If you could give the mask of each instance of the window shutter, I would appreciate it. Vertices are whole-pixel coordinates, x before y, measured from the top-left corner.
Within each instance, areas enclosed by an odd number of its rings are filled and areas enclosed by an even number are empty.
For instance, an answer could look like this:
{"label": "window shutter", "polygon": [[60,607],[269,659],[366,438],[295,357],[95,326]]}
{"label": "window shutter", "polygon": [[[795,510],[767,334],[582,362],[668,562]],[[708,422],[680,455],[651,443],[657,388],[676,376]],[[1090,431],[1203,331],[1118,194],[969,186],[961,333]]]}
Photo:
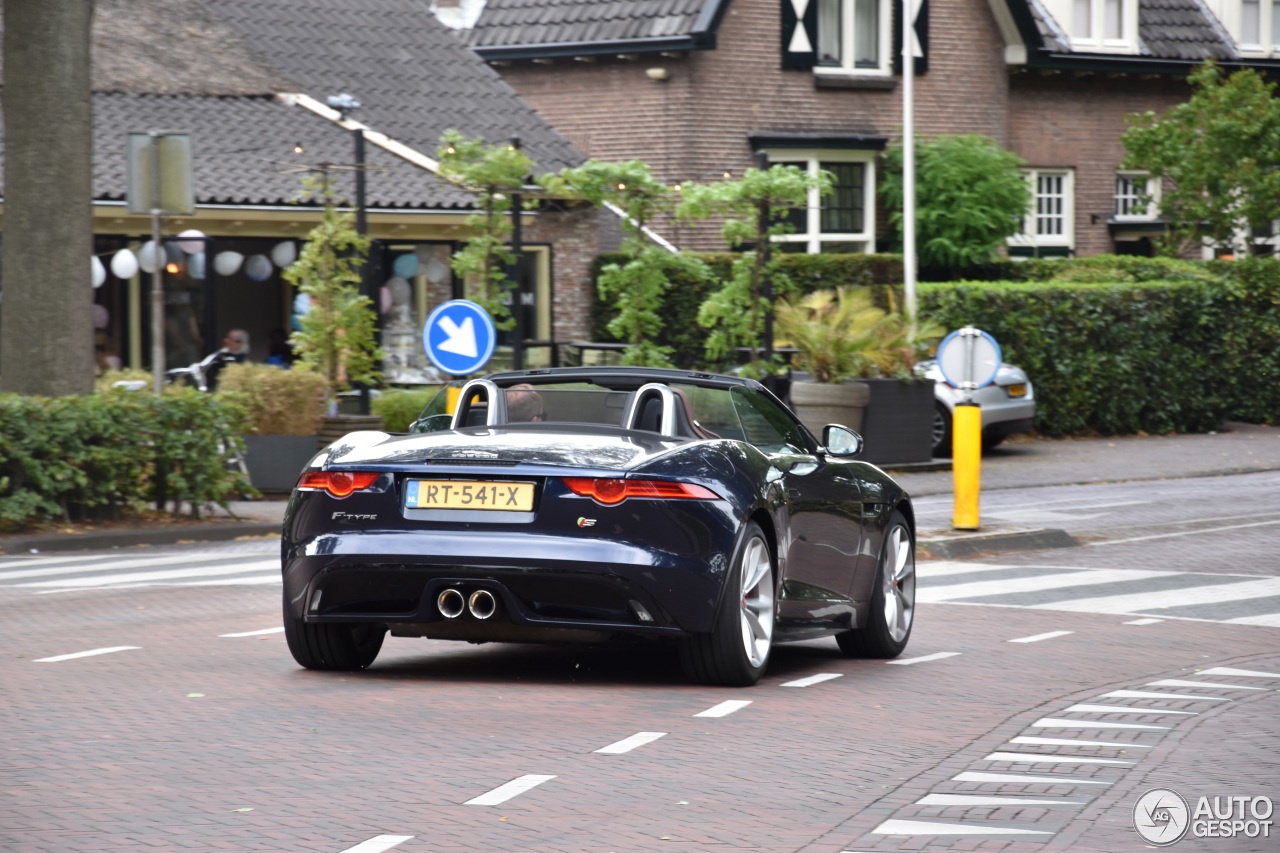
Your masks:
{"label": "window shutter", "polygon": [[781,0],[781,68],[786,69],[812,69],[817,63],[816,37],[817,33],[817,0]]}
{"label": "window shutter", "polygon": [[[915,58],[914,73],[918,75],[927,73],[929,48],[928,25],[930,0],[918,0],[919,6],[915,23],[915,31],[922,55]],[[894,74],[902,74],[902,17],[904,5],[903,0],[893,0],[893,45],[892,66]]]}

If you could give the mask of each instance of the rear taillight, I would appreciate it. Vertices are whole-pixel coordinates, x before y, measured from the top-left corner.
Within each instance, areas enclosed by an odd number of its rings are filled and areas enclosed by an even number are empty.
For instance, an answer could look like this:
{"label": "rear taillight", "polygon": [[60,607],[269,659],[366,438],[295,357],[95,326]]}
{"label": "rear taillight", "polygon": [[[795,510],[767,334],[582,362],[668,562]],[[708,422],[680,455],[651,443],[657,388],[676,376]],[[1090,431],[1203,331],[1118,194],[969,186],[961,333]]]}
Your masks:
{"label": "rear taillight", "polygon": [[356,491],[367,489],[373,485],[380,475],[376,472],[320,471],[311,471],[303,474],[296,487],[300,490],[322,490],[334,497],[344,498]]}
{"label": "rear taillight", "polygon": [[573,494],[591,498],[602,504],[615,505],[629,498],[717,500],[720,496],[700,485],[667,481],[612,478],[575,478],[567,477],[562,480]]}

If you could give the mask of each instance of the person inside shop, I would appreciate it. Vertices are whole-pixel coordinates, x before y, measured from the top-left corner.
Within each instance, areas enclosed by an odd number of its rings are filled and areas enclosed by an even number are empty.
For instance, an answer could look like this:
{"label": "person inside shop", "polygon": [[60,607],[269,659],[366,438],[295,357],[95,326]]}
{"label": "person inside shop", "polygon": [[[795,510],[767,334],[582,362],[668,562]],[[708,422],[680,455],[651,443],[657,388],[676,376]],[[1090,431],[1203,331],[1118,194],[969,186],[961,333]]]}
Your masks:
{"label": "person inside shop", "polygon": [[205,376],[206,386],[209,392],[215,391],[220,374],[227,364],[244,362],[248,357],[250,346],[248,333],[241,329],[230,329],[223,338],[223,348],[214,353],[205,369]]}

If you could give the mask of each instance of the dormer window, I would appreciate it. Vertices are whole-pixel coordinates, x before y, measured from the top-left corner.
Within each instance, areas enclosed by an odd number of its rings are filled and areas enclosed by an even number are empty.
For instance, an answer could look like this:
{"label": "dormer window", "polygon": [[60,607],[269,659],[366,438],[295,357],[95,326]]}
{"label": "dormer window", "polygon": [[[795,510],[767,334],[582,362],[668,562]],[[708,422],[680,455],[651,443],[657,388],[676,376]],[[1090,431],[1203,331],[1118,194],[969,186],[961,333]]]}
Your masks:
{"label": "dormer window", "polygon": [[1082,52],[1137,53],[1138,11],[1138,0],[1043,0],[1052,17],[1065,29],[1069,31],[1070,42],[1073,50]]}
{"label": "dormer window", "polygon": [[882,6],[883,0],[816,0],[818,5],[817,58],[819,71],[826,69],[851,73],[887,73],[886,51],[887,31],[882,25],[887,16]]}
{"label": "dormer window", "polygon": [[1280,46],[1280,9],[1276,8],[1279,4],[1271,0],[1242,0],[1240,10],[1240,46],[1243,51],[1251,52],[1255,51],[1270,52]]}

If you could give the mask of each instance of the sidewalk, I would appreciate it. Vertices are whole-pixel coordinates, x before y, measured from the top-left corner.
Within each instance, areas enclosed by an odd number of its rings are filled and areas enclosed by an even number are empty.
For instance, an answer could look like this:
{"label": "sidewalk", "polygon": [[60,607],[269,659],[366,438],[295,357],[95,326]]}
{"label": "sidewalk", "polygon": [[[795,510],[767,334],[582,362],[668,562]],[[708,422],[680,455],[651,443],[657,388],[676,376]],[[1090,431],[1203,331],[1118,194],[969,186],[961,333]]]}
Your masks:
{"label": "sidewalk", "polygon": [[[1181,478],[1280,470],[1280,428],[1230,422],[1217,434],[1113,437],[1086,439],[1027,439],[1001,445],[983,459],[981,473],[982,492],[1012,488]],[[73,533],[55,532],[0,537],[0,550],[5,554],[169,544],[190,541],[212,541],[280,534],[285,505],[284,499],[232,502],[229,513],[215,509],[207,521],[93,530]],[[950,530],[919,530],[920,549],[934,558],[955,558],[983,551],[1059,547],[1074,544],[1064,531],[1004,526],[984,522],[981,532],[965,534]],[[945,460],[939,460],[941,470],[889,470],[914,498],[952,493],[952,476]]]}

